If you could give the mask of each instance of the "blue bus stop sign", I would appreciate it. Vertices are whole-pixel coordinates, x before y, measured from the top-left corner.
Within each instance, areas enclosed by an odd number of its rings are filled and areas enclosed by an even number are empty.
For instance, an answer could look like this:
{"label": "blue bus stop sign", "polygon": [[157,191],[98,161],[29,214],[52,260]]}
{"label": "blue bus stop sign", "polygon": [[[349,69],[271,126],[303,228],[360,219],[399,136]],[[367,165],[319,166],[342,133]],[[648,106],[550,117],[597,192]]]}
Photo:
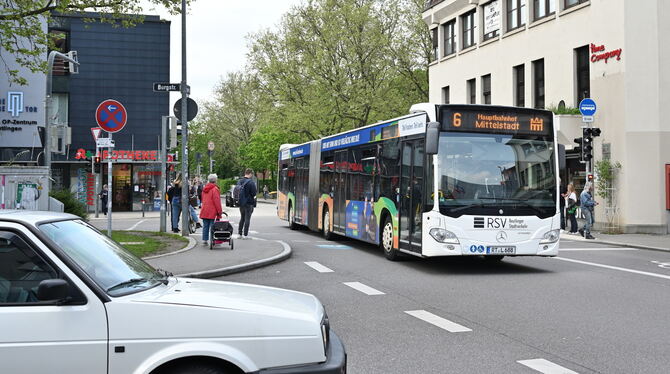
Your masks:
{"label": "blue bus stop sign", "polygon": [[589,98],[586,98],[581,101],[579,105],[579,109],[582,115],[585,116],[592,116],[596,113],[597,107],[595,101]]}

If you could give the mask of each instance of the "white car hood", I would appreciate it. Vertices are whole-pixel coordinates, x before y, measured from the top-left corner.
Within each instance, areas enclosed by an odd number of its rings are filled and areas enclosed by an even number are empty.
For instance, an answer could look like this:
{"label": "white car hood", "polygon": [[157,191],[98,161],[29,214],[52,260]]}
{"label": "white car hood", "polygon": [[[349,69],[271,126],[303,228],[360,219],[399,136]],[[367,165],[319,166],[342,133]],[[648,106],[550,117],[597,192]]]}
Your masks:
{"label": "white car hood", "polygon": [[158,286],[151,290],[129,296],[133,302],[166,304],[215,308],[276,315],[290,314],[294,317],[302,314],[304,318],[312,319],[323,314],[322,304],[313,295],[289,290],[248,284],[185,278],[176,278],[176,282],[172,281],[166,286]]}

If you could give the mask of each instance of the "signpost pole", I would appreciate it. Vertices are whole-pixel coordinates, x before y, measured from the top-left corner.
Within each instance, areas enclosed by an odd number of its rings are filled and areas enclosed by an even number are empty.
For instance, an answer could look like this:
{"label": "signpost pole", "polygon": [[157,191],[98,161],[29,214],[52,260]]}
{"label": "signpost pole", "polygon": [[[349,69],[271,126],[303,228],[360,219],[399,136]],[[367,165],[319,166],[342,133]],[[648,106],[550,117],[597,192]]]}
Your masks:
{"label": "signpost pole", "polygon": [[168,123],[168,116],[162,116],[161,139],[161,167],[160,190],[161,191],[160,198],[160,232],[166,232],[166,205],[165,196],[166,192],[165,189],[166,183],[167,161],[167,142],[166,135],[167,137],[167,132],[166,128]]}
{"label": "signpost pole", "polygon": [[[111,239],[112,235],[112,202],[113,198],[112,187],[112,159],[108,156],[108,182],[107,180],[108,190],[107,208],[108,214],[107,213],[108,224],[107,234]],[[108,136],[111,142],[112,135],[111,131]],[[107,155],[109,156],[109,151]]]}
{"label": "signpost pole", "polygon": [[99,193],[99,182],[98,175],[103,171],[101,170],[100,169],[100,173],[96,173],[95,170],[95,164],[96,156],[97,158],[99,151],[99,149],[96,145],[96,152],[92,159],[92,172],[94,176],[95,184],[95,191],[94,196],[95,202],[94,206],[95,212],[95,218],[99,218],[99,199],[97,194]]}
{"label": "signpost pole", "polygon": [[181,204],[182,210],[181,214],[182,228],[181,232],[183,236],[189,236],[189,186],[188,163],[188,103],[187,82],[186,37],[186,0],[182,0],[181,8],[182,26],[182,69],[181,92],[182,97],[181,106],[182,143],[182,191]]}

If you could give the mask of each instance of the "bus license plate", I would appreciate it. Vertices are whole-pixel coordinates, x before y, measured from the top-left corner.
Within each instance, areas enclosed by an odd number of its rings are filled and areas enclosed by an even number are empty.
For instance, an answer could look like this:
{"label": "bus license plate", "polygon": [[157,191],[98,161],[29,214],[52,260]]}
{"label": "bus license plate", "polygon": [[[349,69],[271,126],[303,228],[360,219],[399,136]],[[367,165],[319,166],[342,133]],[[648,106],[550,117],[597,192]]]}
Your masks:
{"label": "bus license plate", "polygon": [[487,249],[486,253],[489,254],[501,254],[506,255],[515,254],[516,250],[516,247],[512,246],[488,246]]}

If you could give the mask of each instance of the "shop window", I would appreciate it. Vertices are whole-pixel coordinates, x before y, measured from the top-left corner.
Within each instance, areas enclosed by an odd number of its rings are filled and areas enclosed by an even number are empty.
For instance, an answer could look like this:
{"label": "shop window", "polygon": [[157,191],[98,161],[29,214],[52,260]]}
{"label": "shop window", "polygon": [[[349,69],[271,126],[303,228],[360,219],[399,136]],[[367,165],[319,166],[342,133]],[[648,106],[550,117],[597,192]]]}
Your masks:
{"label": "shop window", "polygon": [[456,52],[457,48],[457,43],[455,31],[456,21],[452,20],[442,25],[443,30],[444,44],[444,56],[450,55]]}
{"label": "shop window", "polygon": [[542,59],[533,61],[533,90],[534,108],[539,109],[545,109],[545,83],[544,60]]}
{"label": "shop window", "polygon": [[510,31],[516,29],[525,25],[526,21],[526,15],[525,10],[526,4],[526,0],[507,0],[507,30]]}
{"label": "shop window", "polygon": [[514,95],[515,99],[514,105],[518,107],[525,107],[525,65],[522,64],[514,67],[514,89],[515,91]]}
{"label": "shop window", "polygon": [[468,101],[469,104],[476,104],[476,81],[474,78],[467,81],[467,85]]}
{"label": "shop window", "polygon": [[576,107],[582,99],[590,97],[590,72],[589,49],[589,45],[575,49],[576,69],[576,78],[577,96]]}
{"label": "shop window", "polygon": [[483,104],[491,104],[491,76],[489,73],[488,75],[482,76],[481,80],[482,88],[482,100]]}
{"label": "shop window", "polygon": [[466,49],[476,44],[475,34],[476,28],[476,19],[475,17],[476,11],[474,10],[462,16],[461,17],[462,30],[463,40],[463,45],[462,49]]}
{"label": "shop window", "polygon": [[534,10],[533,14],[534,16],[533,20],[538,20],[545,17],[549,16],[555,13],[555,0],[533,0],[533,6]]}

